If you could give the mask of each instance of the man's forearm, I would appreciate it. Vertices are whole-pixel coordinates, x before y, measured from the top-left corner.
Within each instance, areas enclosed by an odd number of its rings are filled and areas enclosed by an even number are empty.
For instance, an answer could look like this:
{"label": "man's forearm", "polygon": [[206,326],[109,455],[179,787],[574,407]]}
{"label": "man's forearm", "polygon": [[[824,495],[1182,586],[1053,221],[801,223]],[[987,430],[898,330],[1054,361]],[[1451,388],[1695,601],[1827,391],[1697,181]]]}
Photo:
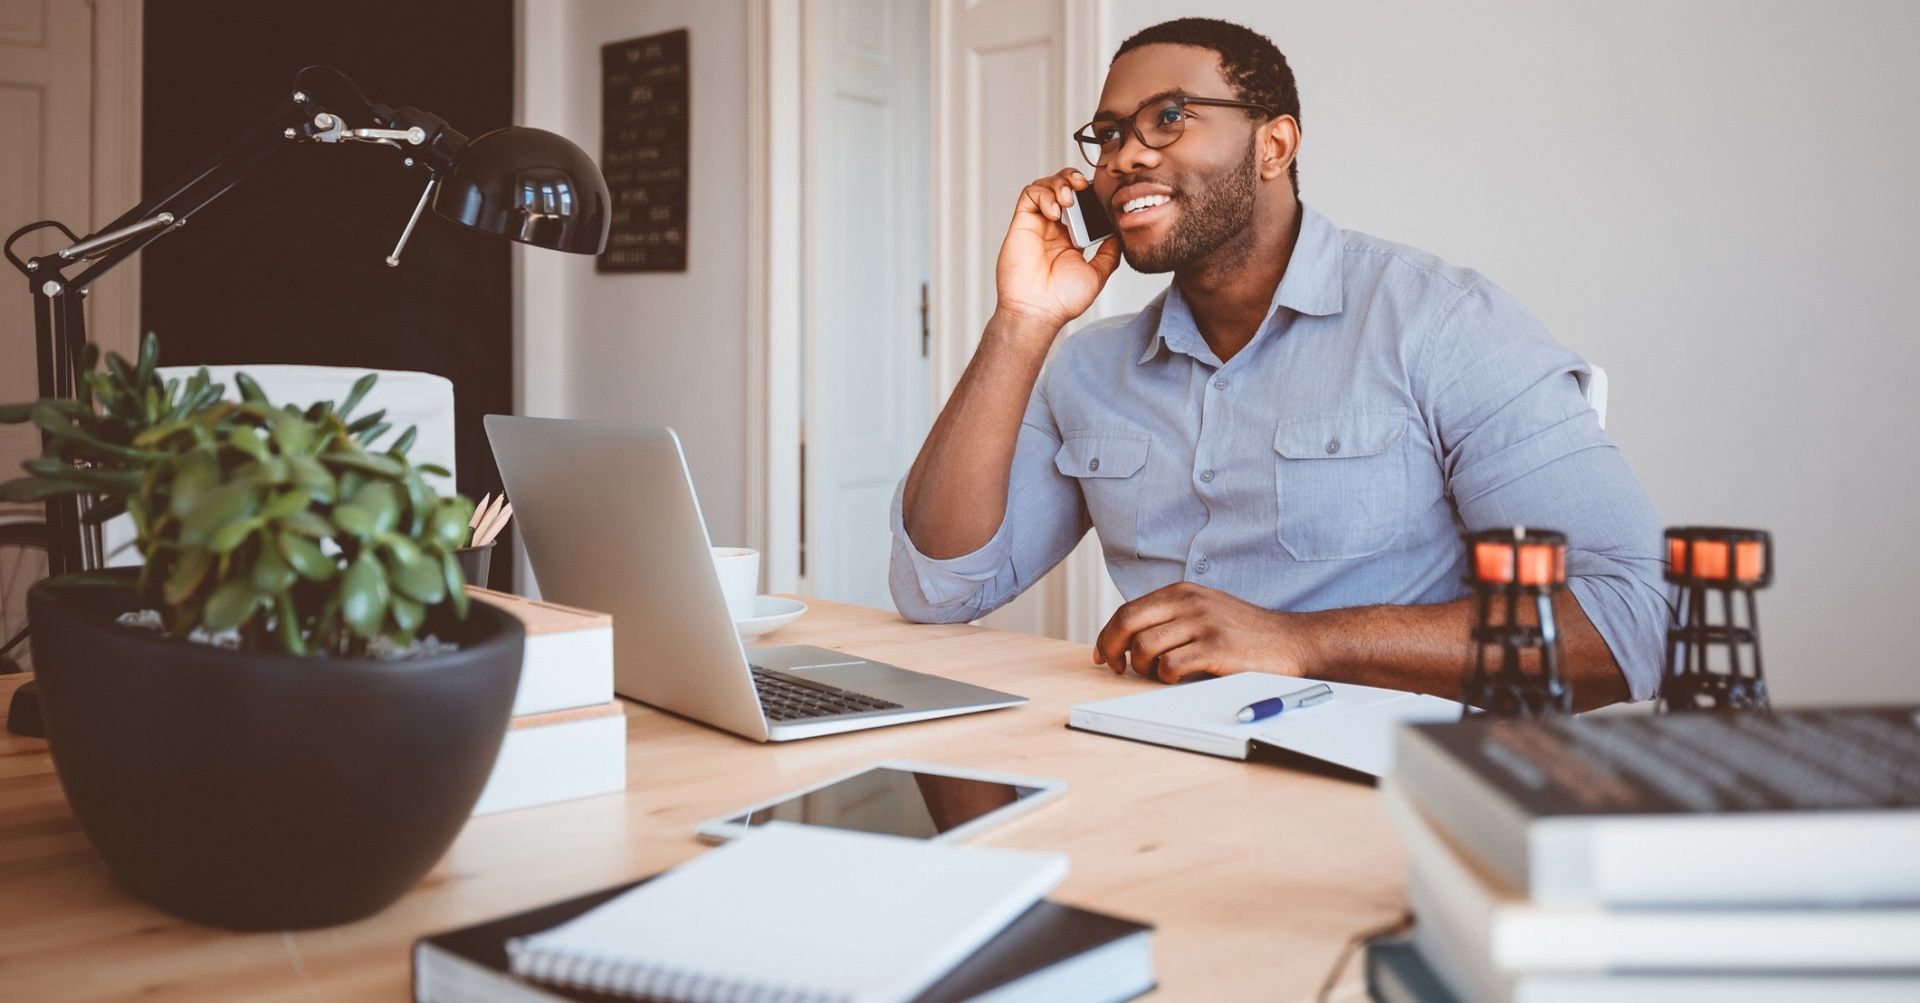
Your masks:
{"label": "man's forearm", "polygon": [[968,554],[989,542],[1004,517],[1011,466],[1023,416],[1056,329],[996,313],[954,392],[934,424],[907,477],[903,493],[903,523],[915,547],[930,558],[943,559]]}
{"label": "man's forearm", "polygon": [[[1306,613],[1285,613],[1309,639],[1306,675],[1339,681],[1417,691],[1458,699],[1468,668],[1475,615],[1474,599],[1469,597],[1442,604],[1418,606],[1371,606]],[[1561,593],[1554,605],[1555,620],[1561,634],[1562,650],[1578,711],[1630,699],[1626,680],[1607,644],[1572,594]]]}

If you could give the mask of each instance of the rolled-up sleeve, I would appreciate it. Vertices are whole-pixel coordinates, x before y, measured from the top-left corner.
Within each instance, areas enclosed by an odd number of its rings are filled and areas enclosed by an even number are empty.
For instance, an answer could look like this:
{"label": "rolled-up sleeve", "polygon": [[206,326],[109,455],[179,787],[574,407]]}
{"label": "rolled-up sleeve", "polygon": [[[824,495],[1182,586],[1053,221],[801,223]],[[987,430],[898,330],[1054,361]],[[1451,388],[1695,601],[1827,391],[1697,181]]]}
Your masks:
{"label": "rolled-up sleeve", "polygon": [[904,529],[904,478],[896,489],[889,518],[893,537],[888,584],[897,609],[910,621],[940,623],[973,621],[1012,600],[1063,559],[1091,526],[1077,483],[1058,472],[1054,462],[1061,443],[1047,400],[1047,375],[1039,380],[1023,417],[1010,470],[1006,511],[993,536],[978,550],[956,557],[936,560],[919,551]]}
{"label": "rolled-up sleeve", "polygon": [[1482,280],[1455,301],[1423,349],[1414,380],[1459,517],[1469,530],[1523,525],[1566,534],[1568,588],[1610,648],[1636,701],[1657,694],[1663,668],[1665,630],[1669,622],[1659,517],[1616,446],[1607,439],[1581,389],[1592,372],[1580,358],[1555,342],[1536,318],[1504,291]]}

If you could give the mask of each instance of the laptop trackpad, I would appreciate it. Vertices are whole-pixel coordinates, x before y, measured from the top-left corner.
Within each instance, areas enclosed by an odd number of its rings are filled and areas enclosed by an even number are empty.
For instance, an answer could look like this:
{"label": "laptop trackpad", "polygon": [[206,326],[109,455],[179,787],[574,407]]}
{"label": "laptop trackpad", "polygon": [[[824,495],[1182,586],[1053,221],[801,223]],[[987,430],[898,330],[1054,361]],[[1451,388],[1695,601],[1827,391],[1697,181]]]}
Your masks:
{"label": "laptop trackpad", "polygon": [[880,690],[913,681],[915,677],[896,667],[879,663],[864,661],[852,664],[796,667],[792,672],[800,677],[857,692],[873,694]]}

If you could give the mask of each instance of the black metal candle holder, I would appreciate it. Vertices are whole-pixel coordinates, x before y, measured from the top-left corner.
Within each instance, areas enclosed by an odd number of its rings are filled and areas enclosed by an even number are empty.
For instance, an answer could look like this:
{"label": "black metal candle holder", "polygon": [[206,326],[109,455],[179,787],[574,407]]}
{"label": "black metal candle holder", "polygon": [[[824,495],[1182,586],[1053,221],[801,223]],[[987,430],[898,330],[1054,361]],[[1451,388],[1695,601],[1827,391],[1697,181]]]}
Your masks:
{"label": "black metal candle holder", "polygon": [[[1499,717],[1535,717],[1572,713],[1572,691],[1562,667],[1561,643],[1552,607],[1553,597],[1565,587],[1565,536],[1557,532],[1518,527],[1463,534],[1469,560],[1465,583],[1474,589],[1476,600],[1473,663],[1462,690],[1468,709]],[[1504,619],[1496,623],[1491,616],[1497,607],[1504,610]],[[1522,621],[1530,609],[1532,622]],[[1534,667],[1526,665],[1530,651]]]}
{"label": "black metal candle holder", "polygon": [[[1668,637],[1668,648],[1660,701],[1664,711],[1730,711],[1770,709],[1764,678],[1754,592],[1771,584],[1774,552],[1767,531],[1721,527],[1675,527],[1665,531],[1669,564],[1664,578],[1678,590]],[[1745,605],[1745,623],[1736,618],[1737,605]],[[1713,596],[1718,596],[1719,618],[1713,617]]]}

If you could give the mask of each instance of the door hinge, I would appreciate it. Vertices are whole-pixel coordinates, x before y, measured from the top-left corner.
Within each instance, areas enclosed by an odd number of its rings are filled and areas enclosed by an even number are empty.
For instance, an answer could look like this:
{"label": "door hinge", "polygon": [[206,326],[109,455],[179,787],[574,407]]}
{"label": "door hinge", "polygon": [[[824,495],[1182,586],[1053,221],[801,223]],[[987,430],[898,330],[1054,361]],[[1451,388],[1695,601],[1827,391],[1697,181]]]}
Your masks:
{"label": "door hinge", "polygon": [[930,311],[929,286],[928,282],[921,282],[920,287],[920,299],[919,308],[921,329],[920,334],[921,353],[923,358],[929,357],[930,349]]}

